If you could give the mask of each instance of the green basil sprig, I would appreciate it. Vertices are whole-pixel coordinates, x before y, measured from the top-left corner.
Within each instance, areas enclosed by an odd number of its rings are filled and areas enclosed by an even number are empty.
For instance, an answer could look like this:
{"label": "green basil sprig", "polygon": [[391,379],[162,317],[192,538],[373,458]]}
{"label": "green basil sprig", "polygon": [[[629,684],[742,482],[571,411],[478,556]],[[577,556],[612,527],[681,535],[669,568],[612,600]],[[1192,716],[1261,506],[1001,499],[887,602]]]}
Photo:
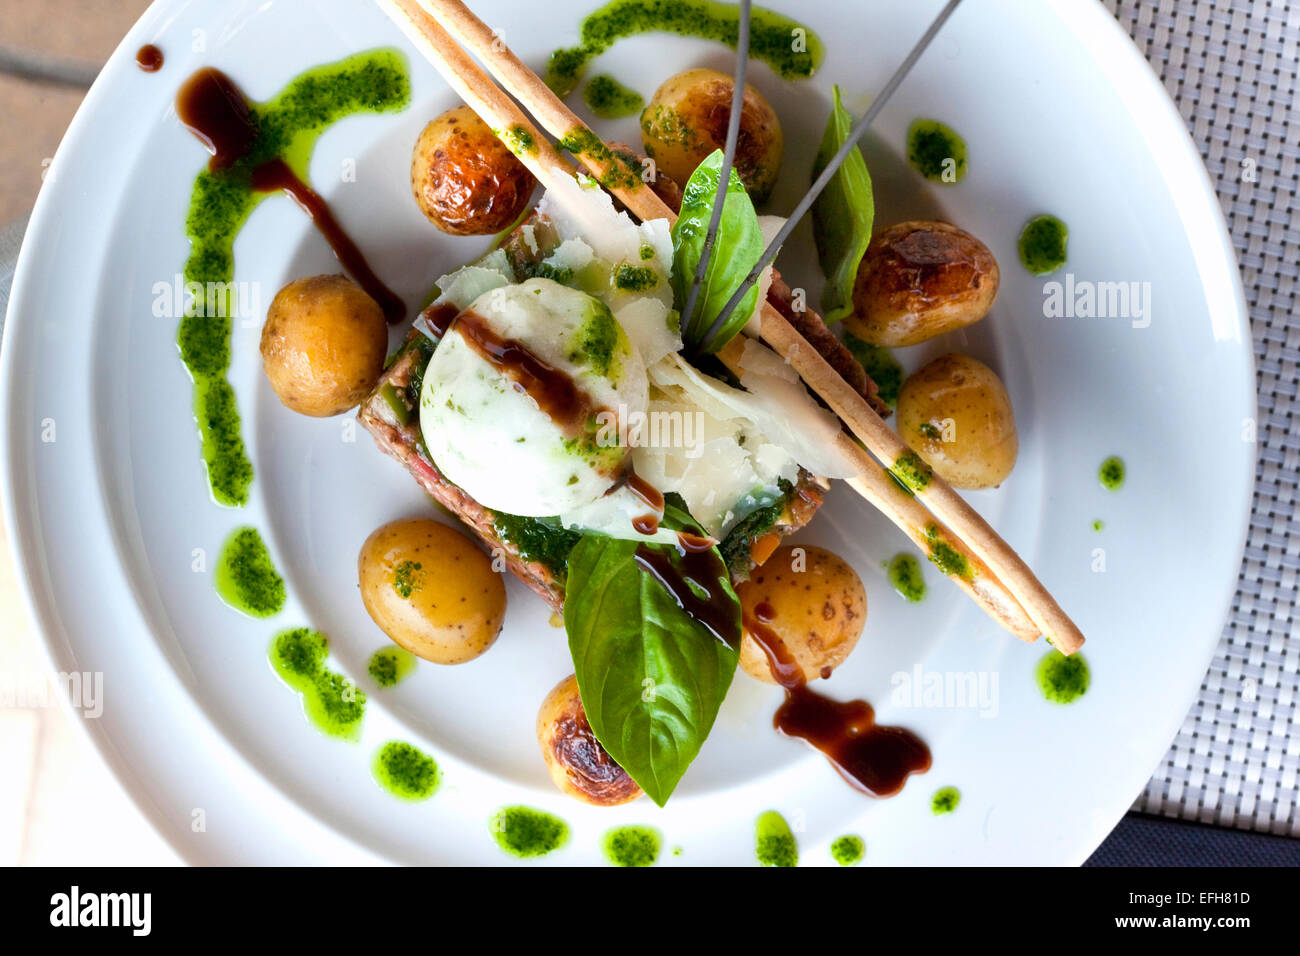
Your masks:
{"label": "green basil sprig", "polygon": [[[758,287],[751,288],[717,335],[709,342],[702,341],[722,309],[756,264],[764,251],[764,240],[753,204],[733,167],[711,257],[693,313],[680,319],[683,339],[689,350],[698,353],[714,353],[743,328],[757,305]],[[686,184],[679,217],[672,229],[674,256],[672,282],[676,309],[684,309],[701,258],[721,175],[723,152],[717,149],[699,165]]]}
{"label": "green basil sprig", "polygon": [[[664,585],[635,559],[638,547],[649,547],[668,555],[676,568],[682,557],[673,545],[650,545],[587,534],[569,555],[564,619],[580,694],[593,733],[608,753],[658,805],[663,807],[709,734],[736,671],[741,630],[741,609],[723,562],[715,547],[717,581],[701,582],[711,589],[720,588],[732,626],[722,639],[688,613]],[[701,533],[687,512],[670,502],[665,508],[663,527]]]}
{"label": "green basil sprig", "polygon": [[[840,321],[853,312],[852,294],[858,270],[870,242],[874,220],[874,196],[871,178],[860,149],[855,147],[813,206],[814,234],[822,270],[827,280],[822,299],[822,312],[827,321]],[[814,181],[847,139],[854,121],[842,105],[839,88],[834,86],[832,111],[812,172]]]}

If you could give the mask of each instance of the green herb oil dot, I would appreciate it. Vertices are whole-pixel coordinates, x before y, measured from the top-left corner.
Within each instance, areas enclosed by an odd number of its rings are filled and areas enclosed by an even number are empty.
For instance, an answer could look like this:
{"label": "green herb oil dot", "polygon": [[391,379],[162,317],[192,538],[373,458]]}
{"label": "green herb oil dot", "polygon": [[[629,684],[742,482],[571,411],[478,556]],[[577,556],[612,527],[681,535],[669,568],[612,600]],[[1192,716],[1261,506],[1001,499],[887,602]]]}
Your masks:
{"label": "green herb oil dot", "polygon": [[917,171],[927,179],[947,184],[956,184],[966,177],[967,166],[967,149],[964,140],[953,129],[938,121],[926,119],[917,119],[910,128],[907,137],[907,152],[909,161]]}
{"label": "green herb oil dot", "polygon": [[865,851],[865,844],[861,837],[853,835],[846,835],[835,840],[831,845],[830,850],[832,858],[841,866],[853,866],[857,864],[863,859]]}
{"label": "green herb oil dot", "polygon": [[1036,672],[1037,681],[1044,696],[1049,701],[1062,704],[1071,703],[1085,694],[1090,682],[1090,673],[1088,665],[1082,655],[1077,653],[1068,657],[1053,649],[1040,659]]}
{"label": "green herb oil dot", "polygon": [[1064,222],[1052,215],[1043,215],[1033,219],[1026,225],[1019,238],[1019,254],[1021,262],[1030,273],[1041,276],[1054,272],[1066,264],[1069,232]]}
{"label": "green herb oil dot", "polygon": [[642,826],[626,826],[608,830],[603,840],[603,851],[610,864],[621,867],[649,867],[657,861],[660,852],[661,840],[659,832],[653,828]]}
{"label": "green herb oil dot", "polygon": [[309,721],[323,733],[348,740],[359,739],[366,699],[365,694],[345,676],[328,670],[324,665],[328,652],[328,639],[322,634],[308,628],[298,628],[279,633],[272,641],[269,656],[272,668],[285,684],[300,694],[304,711]]}
{"label": "green herb oil dot", "polygon": [[394,686],[415,669],[416,658],[409,652],[399,647],[389,647],[375,652],[370,659],[368,666],[368,672],[377,685],[385,688]]}
{"label": "green herb oil dot", "polygon": [[220,597],[230,606],[252,617],[263,618],[275,615],[283,609],[286,599],[285,584],[275,567],[268,549],[258,531],[250,526],[234,531],[224,544],[218,559],[214,583]]}
{"label": "green herb oil dot", "polygon": [[960,791],[954,787],[945,787],[936,791],[932,797],[931,806],[933,815],[942,815],[950,813],[956,810],[960,802],[961,796]]}
{"label": "green herb oil dot", "polygon": [[584,88],[583,97],[585,102],[595,115],[607,119],[615,119],[640,113],[644,107],[644,99],[638,92],[623,85],[609,75],[599,75],[590,80]]}
{"label": "green herb oil dot", "polygon": [[381,787],[398,798],[409,801],[425,800],[432,796],[440,784],[440,771],[435,760],[408,743],[391,740],[376,752],[372,765],[373,776]]}
{"label": "green herb oil dot", "polygon": [[910,602],[916,603],[923,600],[926,590],[920,564],[914,556],[904,553],[894,557],[888,564],[888,574],[890,582],[896,592]]}
{"label": "green herb oil dot", "polygon": [[529,858],[543,856],[563,846],[569,838],[569,829],[566,823],[553,815],[525,806],[502,807],[492,818],[490,828],[494,839],[500,848],[511,855],[521,858]]}
{"label": "green herb oil dot", "polygon": [[1093,521],[1092,526],[1093,530],[1099,532],[1104,529],[1104,522],[1099,519]]}
{"label": "green herb oil dot", "polygon": [[761,867],[796,867],[798,860],[797,842],[786,820],[777,811],[768,811],[758,817],[755,829],[756,855]]}
{"label": "green herb oil dot", "polygon": [[1119,490],[1124,483],[1126,475],[1126,467],[1124,462],[1120,457],[1113,456],[1106,459],[1099,468],[1099,481],[1106,488],[1113,491]]}

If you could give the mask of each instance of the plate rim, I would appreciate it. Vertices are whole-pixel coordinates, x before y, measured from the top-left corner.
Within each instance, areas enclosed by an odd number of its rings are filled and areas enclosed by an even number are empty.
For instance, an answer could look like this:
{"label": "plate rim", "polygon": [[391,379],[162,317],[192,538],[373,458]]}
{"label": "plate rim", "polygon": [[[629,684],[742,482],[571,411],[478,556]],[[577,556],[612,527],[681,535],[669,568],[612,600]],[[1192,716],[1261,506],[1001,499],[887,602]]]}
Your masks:
{"label": "plate rim", "polygon": [[[1177,198],[1176,207],[1185,218],[1215,226],[1195,234],[1184,228],[1202,285],[1208,287],[1206,267],[1227,269],[1240,352],[1247,372],[1243,379],[1245,405],[1258,412],[1257,363],[1244,284],[1224,212],[1203,159],[1173,98],[1129,35],[1099,0],[1089,5],[1070,4],[1067,0],[1050,0],[1060,19],[1080,23],[1095,30],[1089,35],[1076,31],[1076,42],[1100,43],[1124,65],[1127,75],[1143,74],[1144,92],[1132,98],[1156,124],[1141,124],[1145,140],[1173,153],[1175,140],[1182,143],[1168,163],[1197,180],[1196,194]],[[53,672],[68,663],[54,635],[59,631],[57,589],[39,560],[43,530],[39,518],[18,512],[18,472],[25,464],[13,452],[19,446],[15,396],[22,381],[15,336],[31,334],[28,326],[37,321],[27,301],[40,298],[39,280],[32,264],[50,245],[51,219],[62,193],[57,180],[42,188],[30,218],[15,271],[6,322],[8,333],[0,352],[0,447],[7,449],[0,475],[0,495],[9,530],[9,546],[25,609],[39,636],[46,667]],[[59,694],[60,704],[136,806],[177,856],[187,863],[204,863],[196,848],[164,813],[143,781],[130,772],[107,730],[90,726],[69,700]],[[155,0],[123,38],[92,85],[54,155],[55,169],[64,155],[78,151],[100,103],[117,86],[134,48],[170,12],[189,6],[191,0]],[[1239,572],[1224,584],[1217,627],[1203,652],[1207,669],[1212,662],[1235,596],[1252,514],[1258,452],[1247,454],[1248,477],[1239,510],[1239,531],[1234,563]],[[1185,692],[1185,704],[1170,737],[1171,743],[1200,692],[1200,683]],[[1103,832],[1092,845],[1076,844],[1083,852],[1072,862],[1082,862],[1105,837]]]}

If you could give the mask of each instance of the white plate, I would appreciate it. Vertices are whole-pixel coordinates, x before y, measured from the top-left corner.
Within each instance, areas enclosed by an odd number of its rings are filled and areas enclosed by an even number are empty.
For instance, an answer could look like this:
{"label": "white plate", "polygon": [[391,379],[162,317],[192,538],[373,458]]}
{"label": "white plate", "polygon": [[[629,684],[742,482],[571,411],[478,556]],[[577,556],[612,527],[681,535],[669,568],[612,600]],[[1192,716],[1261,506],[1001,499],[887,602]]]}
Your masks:
{"label": "white plate", "polygon": [[[994,314],[967,334],[902,354],[911,368],[939,348],[964,348],[997,367],[1014,397],[1023,449],[1017,471],[1001,489],[970,497],[1031,564],[1087,633],[1092,689],[1070,707],[1046,703],[1033,680],[1044,646],[1027,647],[1002,634],[932,571],[927,601],[909,606],[890,591],[879,565],[907,542],[842,488],[803,540],[833,544],[867,581],[871,611],[861,648],[829,684],[831,694],[872,699],[883,722],[907,724],[930,742],[935,765],[891,800],[869,800],[848,789],[819,757],[770,729],[777,693],[739,675],[718,727],[666,811],[644,801],[615,810],[585,810],[552,790],[531,730],[541,696],[570,670],[564,641],[541,604],[512,581],[506,631],[490,655],[454,670],[427,665],[391,692],[370,689],[364,663],[385,642],[356,595],[355,555],[366,534],[387,519],[429,510],[413,481],[343,422],[300,419],[280,407],[259,370],[256,328],[236,328],[232,374],[256,471],[252,502],[240,512],[214,506],[207,493],[173,319],[153,317],[154,283],[175,277],[186,259],[184,212],[205,151],[177,122],[172,104],[179,83],[201,65],[222,67],[255,99],[268,98],[302,70],[366,48],[404,43],[379,10],[350,0],[162,0],[134,28],[90,93],[62,146],[31,223],[18,272],[3,354],[5,502],[25,585],[56,671],[104,672],[105,712],[85,726],[130,793],[179,852],[192,862],[509,862],[489,837],[488,816],[501,804],[524,803],[561,814],[574,829],[570,844],[542,862],[596,862],[600,834],[614,823],[654,824],[679,863],[753,863],[753,820],[777,808],[796,826],[804,862],[828,863],[827,843],[846,832],[864,836],[869,863],[1080,863],[1126,810],[1168,745],[1200,684],[1234,588],[1252,487],[1253,368],[1241,288],[1219,208],[1181,120],[1145,63],[1103,7],[1087,0],[984,0],[963,7],[881,116],[868,146],[884,223],[938,213],[984,237],[1003,264],[1004,286]],[[408,151],[420,126],[455,98],[424,62],[412,58],[414,105],[402,115],[348,118],[323,136],[311,176],[382,275],[413,303],[439,273],[478,254],[482,242],[444,238],[418,216],[407,191]],[[813,82],[789,87],[755,64],[752,80],[771,97],[786,126],[788,175],[773,205],[789,208],[820,135],[832,82],[859,111],[937,12],[938,0],[865,4],[799,3],[800,16],[828,42],[829,57]],[[1025,220],[1047,210],[1071,226],[1069,271],[1086,280],[1151,282],[1154,321],[1140,330],[1125,320],[1044,319],[1042,283],[1018,266],[1014,242]],[[308,623],[329,633],[336,664],[372,691],[362,743],[352,746],[317,734],[265,661],[273,631]],[[236,243],[237,280],[260,284],[263,306],[288,278],[337,269],[325,245],[290,201],[275,198],[259,208]],[[289,585],[290,604],[274,621],[250,621],[218,601],[209,574],[192,571],[195,548],[213,559],[229,530],[246,523],[262,529]],[[668,74],[696,64],[731,69],[727,49],[661,35],[622,41],[596,65],[648,95]],[[478,1],[474,7],[532,64],[569,42],[594,0],[528,5]],[[949,121],[969,143],[970,176],[956,188],[927,185],[900,159],[906,127],[918,115]],[[399,804],[370,780],[373,749],[396,736],[436,754],[447,782],[432,801]],[[998,680],[995,709],[907,707],[891,700],[892,683],[915,670],[943,675],[973,672]],[[1097,467],[1111,453],[1126,458],[1130,479],[1119,494],[1098,486]],[[817,294],[812,256],[796,249],[781,265]],[[964,793],[956,814],[932,817],[930,795],[947,784]],[[145,41],[165,49],[165,69],[147,76],[132,60]],[[636,142],[634,121],[600,128]],[[338,175],[347,159],[356,160],[355,184]]]}

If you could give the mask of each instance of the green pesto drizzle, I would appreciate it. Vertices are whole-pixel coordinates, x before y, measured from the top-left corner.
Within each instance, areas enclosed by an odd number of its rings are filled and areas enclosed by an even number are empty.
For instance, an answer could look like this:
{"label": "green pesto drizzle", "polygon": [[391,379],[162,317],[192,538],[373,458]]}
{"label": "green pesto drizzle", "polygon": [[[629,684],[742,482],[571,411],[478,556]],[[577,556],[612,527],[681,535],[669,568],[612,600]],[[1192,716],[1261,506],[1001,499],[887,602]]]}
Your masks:
{"label": "green pesto drizzle", "polygon": [[260,132],[245,156],[229,167],[215,171],[205,167],[195,180],[185,225],[191,251],[183,272],[187,288],[203,291],[181,319],[176,337],[182,359],[194,382],[194,407],[211,494],[220,505],[241,506],[247,502],[254,471],[242,438],[236,393],[226,378],[231,362],[232,307],[238,304],[234,278],[234,241],[252,212],[269,194],[252,189],[251,171],[278,156],[306,183],[310,158],[319,135],[339,119],[360,112],[390,112],[406,106],[410,92],[406,60],[400,52],[388,48],[360,54],[302,73],[269,102],[249,105],[250,116]]}
{"label": "green pesto drizzle", "polygon": [[214,576],[215,587],[222,600],[232,607],[252,617],[263,618],[275,615],[283,609],[286,599],[286,588],[258,531],[250,526],[236,529],[227,539],[219,556]]}
{"label": "green pesto drizzle", "polygon": [[887,348],[870,344],[851,334],[845,334],[844,343],[871,379],[877,385],[879,398],[892,409],[896,407],[904,376],[902,367]]}
{"label": "green pesto drizzle", "polygon": [[633,266],[627,263],[620,263],[614,270],[612,280],[615,287],[620,290],[636,292],[644,292],[654,288],[658,284],[659,278],[657,272],[651,267]]}
{"label": "green pesto drizzle", "polygon": [[965,556],[946,542],[935,524],[929,524],[924,532],[930,543],[930,553],[929,558],[944,574],[961,578],[968,581],[973,579],[974,574]]}
{"label": "green pesto drizzle", "polygon": [[755,828],[755,851],[760,866],[771,867],[796,867],[798,862],[798,853],[796,840],[786,820],[777,811],[767,811],[758,817]]}
{"label": "green pesto drizzle", "polygon": [[400,741],[389,741],[376,752],[372,765],[372,772],[377,783],[392,795],[407,801],[421,801],[429,798],[435,793],[441,781],[441,775],[436,761],[410,744]]}
{"label": "green pesto drizzle", "polygon": [[927,179],[938,182],[952,184],[964,180],[967,170],[967,147],[961,136],[948,126],[935,120],[917,119],[910,128],[907,135],[907,152],[909,161],[917,171]]}
{"label": "green pesto drizzle", "polygon": [[861,837],[854,835],[846,835],[837,839],[831,844],[830,851],[832,857],[838,865],[846,867],[856,865],[863,859],[865,852],[865,843]]}
{"label": "green pesto drizzle", "polygon": [[377,685],[384,688],[395,686],[415,669],[416,659],[414,655],[400,647],[388,647],[375,652],[370,659],[368,666],[368,672]]}
{"label": "green pesto drizzle", "polygon": [[1067,257],[1069,230],[1063,221],[1051,215],[1043,215],[1033,219],[1026,225],[1019,238],[1018,244],[1019,256],[1023,266],[1032,274],[1042,276],[1054,272],[1065,264]]}
{"label": "green pesto drizzle", "polygon": [[605,857],[612,865],[622,867],[650,867],[657,861],[661,847],[661,836],[656,829],[645,826],[624,826],[609,830],[603,838],[602,847]]}
{"label": "green pesto drizzle", "polygon": [[611,190],[635,188],[643,182],[643,170],[635,154],[612,149],[592,131],[584,126],[580,125],[571,130],[556,143],[558,148],[577,155],[584,155],[599,163],[607,164],[608,168],[599,179],[600,184]]}
{"label": "green pesto drizzle", "polygon": [[1124,461],[1115,455],[1106,459],[1100,467],[1098,476],[1101,484],[1106,488],[1113,491],[1117,491],[1123,486],[1126,476],[1126,467]]}
{"label": "green pesto drizzle", "polygon": [[900,553],[887,564],[889,580],[896,592],[910,602],[917,603],[924,599],[926,588],[919,562],[912,554]]}
{"label": "green pesto drizzle", "polygon": [[1036,679],[1045,698],[1049,701],[1061,704],[1070,703],[1085,695],[1090,683],[1090,671],[1086,660],[1078,653],[1068,657],[1053,649],[1041,658],[1036,669]]}
{"label": "green pesto drizzle", "polygon": [[522,125],[516,124],[511,126],[499,136],[512,153],[523,156],[537,156],[538,148],[532,133]]}
{"label": "green pesto drizzle", "polygon": [[954,787],[945,787],[936,791],[932,797],[931,806],[933,815],[943,815],[951,813],[956,810],[960,802],[961,796],[960,791]]}
{"label": "green pesto drizzle", "polygon": [[896,460],[890,472],[904,487],[913,492],[924,490],[930,482],[933,474],[929,466],[916,454],[912,452],[906,452]]}
{"label": "green pesto drizzle", "polygon": [[605,119],[615,119],[640,113],[644,107],[644,99],[638,92],[623,85],[612,77],[602,74],[591,79],[586,85],[583,92],[584,101],[594,114]]}
{"label": "green pesto drizzle", "polygon": [[[716,41],[735,49],[738,41],[738,6],[709,0],[612,0],[589,15],[582,21],[579,46],[556,50],[549,60],[546,82],[562,98],[576,89],[589,61],[609,48],[619,39],[637,34],[659,31]],[[766,63],[783,78],[792,80],[813,76],[824,57],[824,45],[814,32],[796,21],[756,5],[752,10],[750,56]]]}
{"label": "green pesto drizzle", "polygon": [[530,858],[545,855],[561,847],[567,842],[569,835],[568,825],[561,819],[545,812],[524,806],[510,806],[500,809],[492,818],[489,826],[494,839],[503,851],[520,858]]}
{"label": "green pesto drizzle", "polygon": [[301,695],[304,712],[310,722],[325,734],[352,741],[359,738],[366,699],[365,694],[345,676],[329,670],[324,665],[328,652],[328,639],[322,634],[308,628],[297,628],[278,633],[271,643],[269,655],[272,668],[286,685]]}

